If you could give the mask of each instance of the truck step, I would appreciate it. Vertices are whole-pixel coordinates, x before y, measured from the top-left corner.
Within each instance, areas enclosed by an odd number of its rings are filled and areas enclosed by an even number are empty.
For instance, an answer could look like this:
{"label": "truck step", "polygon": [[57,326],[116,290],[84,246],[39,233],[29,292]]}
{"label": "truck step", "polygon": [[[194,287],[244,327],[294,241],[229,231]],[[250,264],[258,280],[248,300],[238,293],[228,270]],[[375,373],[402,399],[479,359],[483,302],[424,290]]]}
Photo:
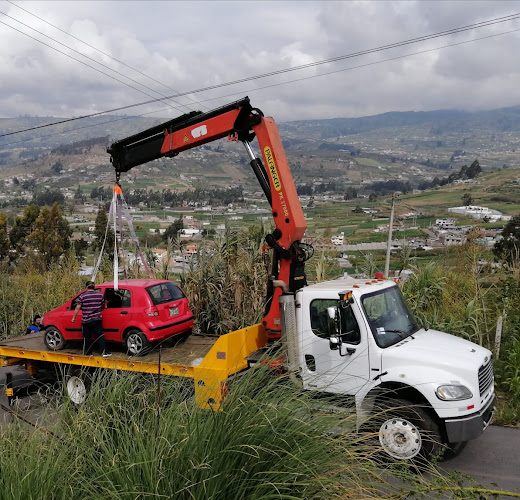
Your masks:
{"label": "truck step", "polygon": [[253,351],[250,355],[245,358],[248,364],[248,368],[250,368],[259,363],[261,359],[265,357],[265,353],[266,353],[268,349],[267,347],[264,347],[257,350]]}

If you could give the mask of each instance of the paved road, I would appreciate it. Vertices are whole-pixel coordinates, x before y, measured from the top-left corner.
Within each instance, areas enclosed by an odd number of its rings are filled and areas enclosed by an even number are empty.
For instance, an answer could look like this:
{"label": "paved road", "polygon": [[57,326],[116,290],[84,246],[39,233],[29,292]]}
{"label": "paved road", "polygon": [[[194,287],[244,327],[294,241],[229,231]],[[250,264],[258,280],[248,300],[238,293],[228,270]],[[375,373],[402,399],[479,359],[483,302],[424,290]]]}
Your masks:
{"label": "paved road", "polygon": [[[493,489],[520,493],[520,428],[512,428],[491,426],[484,434],[474,441],[470,441],[466,447],[459,456],[440,464],[441,470],[450,471],[458,471],[472,477],[479,485]],[[21,383],[28,378],[26,372],[16,366],[9,368],[0,368],[0,402],[6,404],[5,393],[4,389],[5,375],[7,369],[13,373],[14,384]],[[25,406],[30,408],[26,415],[31,419],[39,414],[39,410],[33,406],[37,405],[37,398],[25,398],[20,401],[19,410],[23,415]],[[0,409],[0,422],[8,420],[4,411]]]}
{"label": "paved road", "polygon": [[[520,494],[520,428],[512,428],[491,426],[484,434],[477,439],[469,442],[466,447],[459,456],[441,464],[441,469],[449,471],[460,471],[472,477],[480,484],[489,488],[512,491]],[[496,486],[491,483],[496,483]]]}

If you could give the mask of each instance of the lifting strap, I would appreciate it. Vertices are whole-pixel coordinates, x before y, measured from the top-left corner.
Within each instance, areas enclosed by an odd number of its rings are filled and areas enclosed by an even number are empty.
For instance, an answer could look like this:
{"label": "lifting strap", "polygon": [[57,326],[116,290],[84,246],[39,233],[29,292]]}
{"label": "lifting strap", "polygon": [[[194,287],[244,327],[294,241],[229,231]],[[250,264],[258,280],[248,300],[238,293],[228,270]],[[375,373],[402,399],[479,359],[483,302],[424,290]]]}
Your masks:
{"label": "lifting strap", "polygon": [[[120,185],[117,182],[113,190],[113,195],[109,210],[108,221],[102,246],[95,266],[92,275],[92,281],[94,281],[99,270],[105,245],[107,240],[108,232],[111,222],[113,222],[114,240],[114,260],[113,265],[114,273],[113,275],[114,289],[118,290],[119,250],[122,251],[122,237],[123,219],[126,221],[132,242],[136,245],[136,251],[149,278],[153,279],[154,276],[145,259],[139,245],[139,240],[134,229],[131,215],[129,209],[123,196],[122,190]],[[127,276],[125,268],[124,273],[125,279]],[[118,248],[118,235],[119,237],[119,249]]]}

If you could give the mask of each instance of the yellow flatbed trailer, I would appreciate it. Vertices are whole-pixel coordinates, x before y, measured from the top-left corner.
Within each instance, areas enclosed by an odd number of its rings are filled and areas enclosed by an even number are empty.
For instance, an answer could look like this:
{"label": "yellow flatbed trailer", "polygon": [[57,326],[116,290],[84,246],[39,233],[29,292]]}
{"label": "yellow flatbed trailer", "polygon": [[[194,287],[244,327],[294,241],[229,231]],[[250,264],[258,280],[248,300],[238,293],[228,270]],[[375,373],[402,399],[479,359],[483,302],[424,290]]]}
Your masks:
{"label": "yellow flatbed trailer", "polygon": [[72,347],[57,351],[50,351],[44,345],[42,332],[0,341],[0,366],[24,365],[31,376],[37,374],[38,364],[49,363],[113,370],[119,370],[189,378],[193,379],[197,405],[202,408],[219,409],[223,395],[223,385],[230,376],[247,368],[248,363],[246,358],[255,351],[266,345],[267,339],[265,331],[261,323],[216,337],[208,337],[193,335],[184,340],[176,342],[174,337],[148,354],[138,357],[129,356],[122,352],[113,352],[112,357],[104,358],[99,355],[88,356],[83,354],[82,349]]}

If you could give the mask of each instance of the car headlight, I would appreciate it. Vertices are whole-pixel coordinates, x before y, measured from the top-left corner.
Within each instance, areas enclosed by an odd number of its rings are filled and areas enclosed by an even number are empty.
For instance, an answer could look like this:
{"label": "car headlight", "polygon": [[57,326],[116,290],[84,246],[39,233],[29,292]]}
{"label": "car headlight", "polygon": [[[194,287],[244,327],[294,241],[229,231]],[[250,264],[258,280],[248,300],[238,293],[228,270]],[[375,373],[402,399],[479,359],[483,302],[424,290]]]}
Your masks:
{"label": "car headlight", "polygon": [[462,385],[443,385],[436,388],[436,393],[437,397],[441,400],[448,401],[458,401],[472,398],[473,396],[470,390],[466,387]]}

